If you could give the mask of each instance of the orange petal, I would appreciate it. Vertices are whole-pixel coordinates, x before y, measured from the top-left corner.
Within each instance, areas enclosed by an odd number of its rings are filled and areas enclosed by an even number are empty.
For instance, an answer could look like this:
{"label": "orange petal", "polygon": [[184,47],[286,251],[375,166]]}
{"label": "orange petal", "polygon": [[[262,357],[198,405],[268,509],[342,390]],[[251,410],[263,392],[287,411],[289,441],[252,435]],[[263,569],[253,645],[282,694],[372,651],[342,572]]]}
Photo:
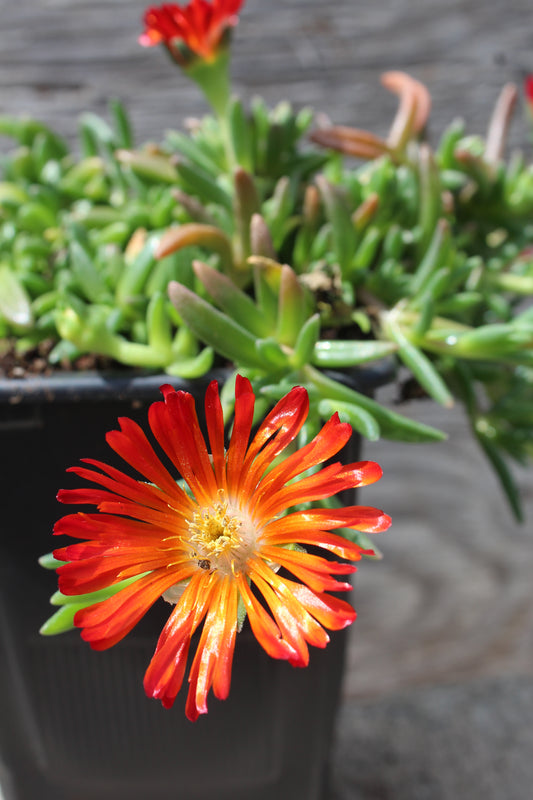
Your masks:
{"label": "orange petal", "polygon": [[268,473],[262,481],[257,491],[259,497],[268,492],[275,493],[286,483],[298,475],[320,464],[336,455],[349,440],[352,432],[351,426],[346,423],[341,423],[338,414],[334,414],[312,441],[290,455]]}
{"label": "orange petal", "polygon": [[[54,524],[54,535],[67,535],[71,537],[84,539],[101,540],[118,545],[125,540],[131,543],[135,542],[139,543],[143,542],[147,545],[156,541],[161,541],[169,536],[166,528],[160,528],[154,524],[111,514],[95,513],[91,514],[79,512],[63,516]],[[176,533],[176,525],[172,525],[172,531]]]}
{"label": "orange petal", "polygon": [[255,637],[268,655],[277,659],[290,660],[297,657],[297,653],[289,643],[282,638],[281,632],[277,625],[251,591],[245,577],[241,574],[236,578],[239,591],[245,606],[250,624]]}
{"label": "orange petal", "polygon": [[295,387],[277,403],[260,426],[249,447],[244,461],[242,473],[243,479],[240,489],[244,495],[248,495],[252,492],[267,468],[278,455],[295,439],[302,427],[308,414],[309,402],[307,391],[301,387]]}
{"label": "orange petal", "polygon": [[213,470],[205,442],[199,425],[193,397],[188,393],[169,391],[165,396],[165,401],[153,403],[149,409],[149,423],[158,442],[176,467],[181,475],[188,484],[196,498],[201,502],[207,502],[215,494],[217,489]]}
{"label": "orange petal", "polygon": [[323,649],[329,641],[329,637],[325,631],[288,588],[289,582],[260,561],[256,560],[251,571],[252,579],[263,596],[275,617],[286,639],[299,654],[298,660],[290,659],[290,663],[296,666],[303,666],[307,665],[309,657],[306,642]]}
{"label": "orange petal", "polygon": [[212,381],[207,388],[205,398],[205,413],[212,459],[216,478],[217,485],[222,489],[226,489],[226,465],[224,439],[224,422],[222,408],[218,391],[218,382]]}
{"label": "orange petal", "polygon": [[332,573],[339,574],[350,574],[357,570],[353,565],[331,561],[311,554],[294,551],[279,547],[261,547],[261,556],[286,568],[301,581],[315,591],[346,591],[352,588],[350,583],[340,582],[332,577]]}
{"label": "orange petal", "polygon": [[173,498],[182,499],[184,493],[177,485],[175,480],[161,462],[140,426],[131,419],[123,417],[118,419],[121,431],[110,431],[105,438],[112,449],[149,481],[162,489]]}
{"label": "orange petal", "polygon": [[123,589],[115,595],[101,602],[78,611],[74,618],[75,625],[83,629],[81,635],[84,640],[90,642],[93,649],[100,650],[109,648],[125,637],[167,588],[174,583],[174,576],[165,571],[143,577]]}
{"label": "orange petal", "polygon": [[301,535],[306,535],[306,543],[313,543],[307,540],[307,536],[315,531],[319,532],[344,527],[371,532],[380,532],[390,527],[391,519],[382,511],[373,507],[361,506],[350,506],[336,509],[317,508],[306,511],[295,512],[271,522],[263,529],[263,537],[272,544],[276,538],[276,544],[279,533],[285,537],[284,543],[289,543],[287,536],[294,535],[293,542],[302,542]]}
{"label": "orange petal", "polygon": [[234,420],[232,433],[227,454],[227,479],[230,492],[235,491],[239,483],[243,469],[253,420],[255,397],[249,380],[237,375],[236,379]]}
{"label": "orange petal", "polygon": [[288,660],[292,666],[303,667],[307,666],[309,661],[309,652],[300,620],[277,595],[275,591],[254,571],[251,576],[254,583],[266,602],[280,630],[284,640],[290,645],[294,652]]}
{"label": "orange petal", "polygon": [[339,630],[344,628],[351,624],[356,618],[356,613],[349,603],[333,596],[323,593],[316,593],[301,584],[286,580],[287,584],[294,596],[320,624],[331,630]]}
{"label": "orange petal", "polygon": [[228,581],[227,594],[223,615],[224,626],[219,643],[217,660],[213,676],[213,692],[218,699],[223,700],[228,697],[230,689],[232,664],[237,628],[238,606],[238,592],[235,580]]}
{"label": "orange petal", "polygon": [[231,670],[237,624],[237,593],[233,578],[226,576],[218,581],[212,597],[200,640],[189,674],[190,686],[186,703],[186,716],[194,722],[201,713],[207,713],[207,695],[216,678],[216,689],[220,698],[224,700],[229,692],[231,677]]}
{"label": "orange petal", "polygon": [[144,686],[147,695],[161,700],[164,707],[171,708],[181,686],[186,666],[186,660],[191,637],[205,616],[210,604],[215,583],[211,575],[199,569],[192,577],[183,594],[171,615],[161,634],[154,654],[145,675]]}
{"label": "orange petal", "polygon": [[160,490],[143,482],[134,479],[108,465],[93,459],[84,459],[84,462],[103,470],[105,474],[83,467],[73,467],[66,470],[84,479],[101,485],[118,496],[155,509],[166,510],[169,504],[169,498]]}

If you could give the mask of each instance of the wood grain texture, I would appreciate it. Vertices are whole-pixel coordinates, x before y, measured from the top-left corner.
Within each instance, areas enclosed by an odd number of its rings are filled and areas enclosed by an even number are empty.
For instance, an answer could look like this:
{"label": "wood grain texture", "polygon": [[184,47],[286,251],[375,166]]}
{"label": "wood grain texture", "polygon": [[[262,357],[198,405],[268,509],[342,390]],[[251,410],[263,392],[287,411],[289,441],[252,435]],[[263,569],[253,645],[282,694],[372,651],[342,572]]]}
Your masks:
{"label": "wood grain texture", "polygon": [[[396,103],[379,84],[379,76],[385,69],[404,69],[428,84],[434,98],[432,129],[435,133],[458,116],[463,116],[472,132],[484,132],[491,107],[505,81],[520,80],[524,71],[533,67],[530,0],[510,0],[505,4],[495,0],[384,0],[370,4],[354,0],[336,0],[326,4],[321,0],[248,0],[235,33],[232,69],[236,91],[247,99],[259,93],[271,104],[285,97],[298,105],[312,104],[339,123],[351,123],[385,132]],[[141,49],[137,43],[144,3],[130,0],[2,0],[2,32],[0,36],[0,109],[32,113],[48,121],[55,121],[65,134],[74,135],[77,115],[84,110],[103,112],[110,97],[119,96],[130,106],[139,139],[158,138],[162,128],[180,123],[184,116],[201,112],[205,107],[195,87],[170,65],[162,49]],[[514,131],[514,140],[524,140],[523,131]]]}
{"label": "wood grain texture", "polygon": [[[407,412],[449,431],[448,443],[416,446],[381,442],[366,448],[366,457],[378,459],[386,472],[383,481],[365,492],[363,501],[383,507],[393,516],[393,528],[378,540],[385,559],[363,563],[357,576],[356,601],[359,617],[351,633],[346,696],[371,696],[412,685],[460,681],[467,677],[533,673],[533,494],[531,473],[521,475],[529,518],[523,528],[513,524],[492,474],[471,441],[459,410],[444,411],[431,404],[416,403]],[[312,104],[338,123],[350,123],[385,133],[396,103],[379,85],[379,74],[386,69],[404,69],[427,84],[433,95],[432,136],[459,115],[466,119],[470,132],[483,132],[499,90],[509,80],[520,80],[524,70],[533,70],[531,0],[448,0],[381,0],[377,3],[311,0],[248,0],[236,32],[232,67],[235,88],[246,100],[259,93],[271,104],[285,97],[299,106]],[[0,112],[32,114],[55,126],[72,140],[79,114],[86,110],[104,114],[109,98],[120,97],[130,108],[139,141],[160,138],[162,130],[206,109],[197,91],[168,61],[161,50],[143,50],[136,43],[144,3],[127,0],[3,0],[0,40]],[[526,142],[526,128],[519,112],[510,140],[514,145]]]}
{"label": "wood grain texture", "polygon": [[520,474],[527,515],[526,524],[515,525],[492,472],[472,441],[461,409],[444,410],[431,403],[418,402],[408,408],[409,415],[447,431],[448,441],[428,446],[385,442],[365,446],[365,455],[380,462],[385,472],[381,482],[363,492],[364,503],[383,506],[393,517],[393,526],[376,540],[384,555],[383,561],[362,563],[354,581],[358,616],[351,633],[346,695],[361,697],[422,684],[437,684],[491,676],[533,674],[533,489],[531,471]]}

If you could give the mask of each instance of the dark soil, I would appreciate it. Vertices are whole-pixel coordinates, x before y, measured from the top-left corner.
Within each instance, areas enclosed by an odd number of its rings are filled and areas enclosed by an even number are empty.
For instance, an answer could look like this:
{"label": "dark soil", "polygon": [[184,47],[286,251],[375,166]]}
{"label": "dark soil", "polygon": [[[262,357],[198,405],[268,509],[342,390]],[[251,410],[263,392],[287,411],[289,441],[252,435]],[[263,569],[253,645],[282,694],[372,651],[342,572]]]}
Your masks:
{"label": "dark soil", "polygon": [[118,365],[110,359],[89,354],[81,356],[73,361],[66,360],[53,365],[49,363],[48,356],[54,346],[55,342],[51,340],[46,340],[23,353],[18,353],[13,345],[8,347],[5,351],[0,352],[0,378],[20,378],[37,375],[49,376],[53,373],[69,371],[78,371],[114,369],[120,369],[122,365]]}

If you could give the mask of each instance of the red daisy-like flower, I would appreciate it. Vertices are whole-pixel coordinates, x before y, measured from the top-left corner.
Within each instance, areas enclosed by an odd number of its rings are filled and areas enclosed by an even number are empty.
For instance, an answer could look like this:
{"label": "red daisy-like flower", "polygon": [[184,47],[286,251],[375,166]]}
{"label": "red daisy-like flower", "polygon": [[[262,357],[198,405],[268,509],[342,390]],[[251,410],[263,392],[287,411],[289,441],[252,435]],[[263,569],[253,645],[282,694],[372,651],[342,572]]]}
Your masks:
{"label": "red daisy-like flower", "polygon": [[128,417],[119,419],[120,429],[107,433],[107,443],[144,478],[136,479],[109,465],[90,459],[70,470],[99,487],[61,490],[57,498],[63,503],[96,504],[99,513],[74,513],[60,519],[53,532],[85,540],[54,551],[55,558],[69,562],[58,568],[60,590],[68,596],[103,590],[128,578],[139,577],[112,596],[77,612],[74,621],[94,649],[103,650],[122,640],[160,596],[175,606],[162,632],[144,680],[146,693],[171,707],[183,682],[192,635],[203,626],[190,670],[186,715],[191,721],[207,711],[207,697],[210,687],[219,700],[228,697],[240,604],[245,608],[253,633],[268,655],[305,667],[309,658],[308,644],[324,648],[330,639],[324,629],[344,629],[356,616],[350,604],[326,592],[350,589],[349,583],[338,581],[335,576],[351,573],[356,567],[293,547],[313,545],[354,562],[366,551],[331,530],[342,526],[371,533],[388,529],[391,519],[376,508],[357,506],[336,509],[293,510],[296,505],[329,497],[346,489],[373,483],[382,476],[377,463],[332,464],[294,480],[334,456],[348,441],[352,429],[335,414],[311,442],[274,464],[294,440],[306,419],[309,401],[306,390],[297,386],[278,402],[250,441],[255,397],[248,379],[237,377],[233,432],[226,451],[222,410],[216,380],[209,385],[204,399],[210,454],[202,434],[192,395],[163,386],[164,399],[149,408],[149,424],[157,441],[189,488],[182,489],[154,451],[142,429]]}
{"label": "red daisy-like flower", "polygon": [[175,56],[180,54],[174,46],[182,41],[189,49],[205,60],[210,61],[216,56],[221,41],[227,29],[237,24],[238,19],[237,14],[245,0],[192,0],[188,5],[164,4],[159,7],[149,7],[144,14],[145,31],[138,39],[143,46],[150,46],[163,43]]}

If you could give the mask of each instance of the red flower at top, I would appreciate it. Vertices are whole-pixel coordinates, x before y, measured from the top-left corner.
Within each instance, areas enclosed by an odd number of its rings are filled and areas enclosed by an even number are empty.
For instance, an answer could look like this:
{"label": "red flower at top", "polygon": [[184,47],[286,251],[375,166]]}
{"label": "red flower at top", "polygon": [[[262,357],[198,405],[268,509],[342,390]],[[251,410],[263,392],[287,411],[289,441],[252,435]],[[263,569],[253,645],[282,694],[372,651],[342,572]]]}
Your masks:
{"label": "red flower at top", "polygon": [[151,46],[162,43],[176,56],[176,45],[182,42],[192,51],[204,60],[213,60],[217,53],[222,39],[227,29],[235,25],[238,20],[237,14],[243,4],[244,0],[192,0],[188,5],[164,4],[159,7],[149,7],[144,14],[145,31],[139,38],[140,45]]}

